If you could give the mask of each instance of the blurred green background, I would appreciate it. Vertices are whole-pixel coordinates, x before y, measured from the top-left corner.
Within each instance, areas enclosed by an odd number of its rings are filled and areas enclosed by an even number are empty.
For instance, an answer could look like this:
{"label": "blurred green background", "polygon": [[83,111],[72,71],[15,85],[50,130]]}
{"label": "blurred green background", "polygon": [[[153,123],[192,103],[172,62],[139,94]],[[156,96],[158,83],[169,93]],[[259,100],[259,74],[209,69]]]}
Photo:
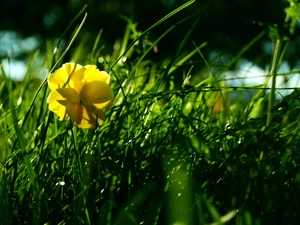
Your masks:
{"label": "blurred green background", "polygon": [[[0,27],[0,45],[1,57],[5,56],[7,51],[10,46],[7,39],[9,37],[4,35],[6,31],[12,31],[22,39],[30,37],[35,37],[39,42],[39,46],[43,46],[43,41],[47,38],[55,38],[60,37],[72,20],[85,4],[89,5],[87,8],[88,18],[82,30],[90,34],[90,44],[92,45],[96,36],[100,29],[104,29],[101,41],[105,43],[106,51],[111,52],[111,49],[117,38],[122,38],[127,22],[119,16],[124,16],[137,23],[137,30],[144,31],[164,16],[186,2],[182,0],[89,0],[66,0],[62,1],[56,0],[51,1],[23,0],[1,0]],[[151,34],[154,40],[171,26],[183,19],[194,14],[197,14],[181,24],[165,38],[160,43],[158,47],[159,53],[156,57],[159,59],[173,53],[186,33],[191,27],[197,16],[201,16],[200,21],[195,30],[191,39],[198,43],[208,41],[208,46],[205,51],[216,51],[226,52],[226,54],[235,55],[244,46],[250,41],[262,30],[266,28],[268,24],[283,24],[285,15],[283,9],[288,6],[288,2],[281,0],[274,1],[270,0],[196,0],[195,3],[152,31]],[[247,53],[247,57],[251,60],[263,52],[266,52],[267,45],[269,40],[267,38],[260,42],[260,46]],[[290,59],[291,63],[296,63],[292,56]],[[295,53],[299,51],[299,48],[295,48]],[[191,43],[188,47],[195,48]],[[10,41],[14,39],[9,36]]]}

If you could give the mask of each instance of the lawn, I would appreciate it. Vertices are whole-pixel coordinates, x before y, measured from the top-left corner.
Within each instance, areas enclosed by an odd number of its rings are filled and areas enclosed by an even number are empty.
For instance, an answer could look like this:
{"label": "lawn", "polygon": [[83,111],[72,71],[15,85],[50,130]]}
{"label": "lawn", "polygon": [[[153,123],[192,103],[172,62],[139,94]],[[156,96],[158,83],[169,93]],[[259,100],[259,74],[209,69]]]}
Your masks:
{"label": "lawn", "polygon": [[[138,30],[135,22],[128,18],[122,39],[117,41],[109,54],[102,54],[102,36],[105,30],[100,30],[91,47],[86,47],[86,40],[90,38],[83,28],[88,17],[84,6],[57,41],[47,40],[44,49],[35,51],[28,56],[26,75],[21,80],[15,81],[1,61],[0,73],[0,224],[63,224],[146,225],[241,224],[245,225],[276,224],[298,224],[300,217],[300,134],[299,130],[300,94],[296,81],[289,87],[284,86],[300,71],[296,67],[286,71],[281,70],[297,39],[297,22],[300,18],[300,3],[290,0],[290,6],[282,10],[286,13],[283,30],[272,24],[258,34],[235,55],[229,57],[222,53],[209,54],[205,49],[210,47],[209,41],[199,42],[191,38],[201,20],[201,13],[180,19],[155,38],[149,34],[154,30],[194,4],[191,0],[166,15],[144,31]],[[245,69],[245,54],[258,46],[257,42],[266,37],[272,42],[271,55],[262,54]],[[87,78],[85,73],[81,86],[77,90],[77,69],[91,64],[99,69],[94,78]],[[156,57],[164,46],[158,48],[160,40],[178,38],[178,43],[163,60]],[[260,83],[250,84],[245,80],[258,80],[245,75],[261,61],[269,61],[268,65],[260,75]],[[69,63],[75,63],[65,80],[52,85],[50,74],[58,74],[58,80],[62,75],[56,71]],[[172,37],[172,32],[189,21],[188,31],[179,37]],[[60,99],[51,102],[62,107],[58,110],[51,110],[49,95],[60,94]],[[91,119],[92,123],[83,122],[82,114]],[[40,71],[47,71],[46,76],[41,78]],[[88,112],[84,115],[77,107]],[[70,102],[74,107],[68,108]]]}

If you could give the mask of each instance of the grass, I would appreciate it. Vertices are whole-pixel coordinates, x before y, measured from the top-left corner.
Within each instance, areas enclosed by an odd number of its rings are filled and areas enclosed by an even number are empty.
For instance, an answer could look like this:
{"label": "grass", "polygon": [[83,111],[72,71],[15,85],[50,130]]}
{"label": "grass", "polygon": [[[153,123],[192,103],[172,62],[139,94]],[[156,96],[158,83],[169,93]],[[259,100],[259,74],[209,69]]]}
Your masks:
{"label": "grass", "polygon": [[[296,224],[300,217],[299,194],[300,185],[299,156],[300,137],[299,132],[299,91],[295,88],[293,93],[276,101],[275,94],[280,90],[276,88],[277,69],[287,54],[278,48],[270,64],[270,76],[266,73],[266,82],[254,87],[234,87],[224,85],[224,74],[229,73],[239,62],[244,54],[256,44],[267,32],[260,34],[225,65],[220,54],[210,60],[203,50],[209,43],[196,43],[190,39],[195,27],[202,20],[196,15],[178,22],[155,40],[149,40],[146,34],[194,2],[189,1],[156,23],[144,32],[138,31],[129,19],[122,41],[115,43],[121,47],[106,55],[101,54],[101,30],[91,49],[87,50],[80,40],[86,40],[85,33],[80,33],[85,20],[84,8],[67,29],[75,29],[66,47],[48,41],[45,52],[36,52],[32,62],[39,56],[44,62],[37,68],[28,63],[28,75],[20,82],[13,82],[1,65],[0,144],[0,169],[0,224],[103,224],[107,225],[126,224],[170,224],[174,225],[209,224]],[[96,64],[99,68],[110,72],[112,79],[111,85],[115,94],[114,106],[106,113],[107,119],[101,127],[93,130],[82,130],[73,126],[70,121],[61,122],[48,109],[46,99],[49,93],[46,83],[33,74],[48,67],[49,72],[54,70],[68,58],[82,64]],[[192,21],[189,32],[183,34],[174,54],[157,63],[152,57],[161,38],[170,38],[169,34],[188,19]],[[247,101],[242,100],[246,90],[255,91]],[[188,42],[195,47],[191,52],[185,52]],[[272,86],[268,87],[268,79],[273,79]],[[232,94],[238,95],[235,100],[230,99]],[[89,55],[83,57],[81,53],[87,51]]]}

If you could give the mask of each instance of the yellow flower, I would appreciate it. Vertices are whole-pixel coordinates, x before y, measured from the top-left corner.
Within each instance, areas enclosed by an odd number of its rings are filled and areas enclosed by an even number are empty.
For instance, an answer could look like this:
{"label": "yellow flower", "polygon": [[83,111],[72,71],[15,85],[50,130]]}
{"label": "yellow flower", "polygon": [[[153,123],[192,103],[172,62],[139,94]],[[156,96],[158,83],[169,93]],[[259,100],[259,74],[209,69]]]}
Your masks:
{"label": "yellow flower", "polygon": [[74,63],[68,63],[61,65],[63,66],[48,76],[48,84],[51,91],[47,99],[47,103],[49,104],[49,110],[55,113],[59,116],[59,121],[71,119],[76,126],[80,128],[95,128],[97,124],[101,125],[105,119],[105,110],[111,107],[114,99],[113,92],[109,84],[110,80],[110,76],[104,71],[100,71],[93,65],[82,66]]}

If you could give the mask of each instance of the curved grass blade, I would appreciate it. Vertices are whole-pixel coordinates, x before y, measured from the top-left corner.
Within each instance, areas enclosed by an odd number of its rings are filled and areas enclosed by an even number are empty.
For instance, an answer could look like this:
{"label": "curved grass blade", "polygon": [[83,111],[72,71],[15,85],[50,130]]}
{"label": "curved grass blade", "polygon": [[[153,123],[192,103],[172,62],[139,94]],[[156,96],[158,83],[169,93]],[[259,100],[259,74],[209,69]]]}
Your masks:
{"label": "curved grass blade", "polygon": [[119,56],[119,57],[113,64],[108,72],[110,72],[112,69],[120,60],[128,51],[135,43],[147,33],[151,30],[153,29],[174,15],[190,5],[195,2],[195,0],[191,0],[186,3],[182,5],[170,13],[168,14],[157,22],[150,27],[145,31],[129,45],[124,52],[124,53]]}
{"label": "curved grass blade", "polygon": [[[82,21],[76,31],[69,44],[63,53],[60,57],[56,62],[52,68],[49,72],[51,74],[54,69],[60,62],[69,50],[73,43],[80,31],[87,17],[87,13],[86,13]],[[36,92],[34,97],[26,114],[24,118],[23,122],[21,126],[21,130],[22,130],[27,119],[32,109],[36,99],[38,95],[42,89],[45,84],[47,80],[47,78],[45,78],[41,84]]]}

